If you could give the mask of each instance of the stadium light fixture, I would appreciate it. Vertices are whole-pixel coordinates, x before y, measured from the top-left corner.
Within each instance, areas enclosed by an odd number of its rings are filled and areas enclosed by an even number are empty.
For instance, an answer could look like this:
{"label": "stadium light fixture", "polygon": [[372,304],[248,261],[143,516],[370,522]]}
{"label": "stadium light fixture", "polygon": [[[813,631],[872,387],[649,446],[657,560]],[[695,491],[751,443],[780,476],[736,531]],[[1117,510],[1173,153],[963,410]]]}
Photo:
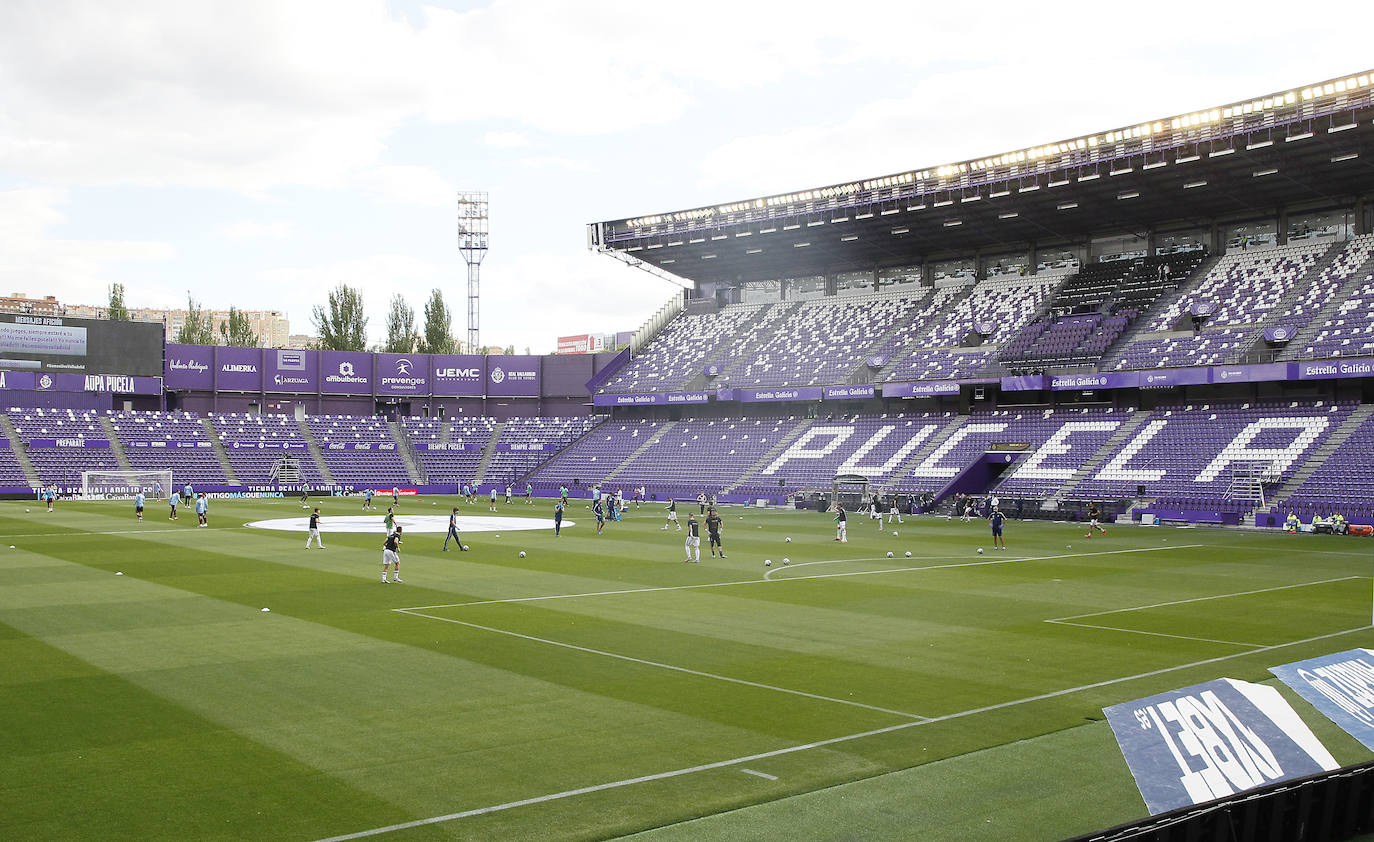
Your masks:
{"label": "stadium light fixture", "polygon": [[855,219],[861,220],[871,218],[874,214],[870,212],[855,214]]}
{"label": "stadium light fixture", "polygon": [[1056,208],[1061,211],[1079,207],[1079,202],[1074,201],[1073,201],[1059,203]]}
{"label": "stadium light fixture", "polygon": [[1019,212],[1014,211],[1011,211],[998,214],[998,218],[1003,220],[1015,218],[1019,216]]}
{"label": "stadium light fixture", "polygon": [[705,238],[703,237],[701,238],[689,238],[688,243],[691,244],[697,244],[705,242]]}
{"label": "stadium light fixture", "polygon": [[651,243],[646,247],[650,250],[658,249],[663,247],[663,243]]}
{"label": "stadium light fixture", "polygon": [[1184,163],[1196,161],[1200,159],[1200,155],[1195,154],[1187,156],[1177,156],[1175,159],[1175,163]]}
{"label": "stadium light fixture", "polygon": [[1351,160],[1359,157],[1358,153],[1348,153],[1330,158],[1332,163],[1336,163]]}
{"label": "stadium light fixture", "polygon": [[671,247],[675,246],[679,246],[683,245],[683,241],[679,240],[675,241],[670,241],[666,244]]}
{"label": "stadium light fixture", "polygon": [[989,195],[990,198],[995,198],[1004,197],[1010,195],[1010,189],[1002,189],[1004,190],[990,192]]}
{"label": "stadium light fixture", "polygon": [[837,224],[847,222],[849,221],[849,217],[845,216],[837,217],[830,220],[831,224]]}
{"label": "stadium light fixture", "polygon": [[1269,168],[1257,171],[1252,173],[1252,177],[1262,177],[1274,174],[1278,172],[1278,168]]}
{"label": "stadium light fixture", "polygon": [[768,233],[773,233],[777,231],[777,227],[770,227],[768,228],[764,228],[760,229],[759,233],[763,234]]}
{"label": "stadium light fixture", "polygon": [[702,254],[701,259],[705,260],[710,259],[714,259],[718,256],[714,253],[707,254]]}
{"label": "stadium light fixture", "polygon": [[1134,171],[1134,168],[1128,166],[1122,169],[1113,169],[1109,171],[1109,175],[1114,176],[1130,173]]}
{"label": "stadium light fixture", "polygon": [[1313,132],[1309,131],[1291,135],[1290,135],[1285,138],[1285,142],[1290,142],[1307,139],[1313,137]]}
{"label": "stadium light fixture", "polygon": [[1142,166],[1142,170],[1151,170],[1167,166],[1169,162],[1161,160],[1162,161],[1147,163]]}
{"label": "stadium light fixture", "polygon": [[943,227],[954,227],[958,226],[962,224],[962,220],[956,220],[948,220],[942,223]]}
{"label": "stadium light fixture", "polygon": [[627,252],[633,252],[643,250],[644,246],[637,245],[636,246],[632,246],[626,249]]}
{"label": "stadium light fixture", "polygon": [[1077,181],[1082,182],[1094,180],[1100,178],[1100,173],[1089,173],[1091,174],[1082,175],[1078,177]]}
{"label": "stadium light fixture", "polygon": [[891,208],[889,209],[884,209],[880,211],[880,215],[884,216],[891,215],[901,212],[899,208]]}
{"label": "stadium light fixture", "polygon": [[801,248],[808,247],[812,244],[808,241],[803,242],[793,243],[793,248]]}
{"label": "stadium light fixture", "polygon": [[1335,124],[1327,129],[1328,133],[1335,133],[1355,128],[1358,125],[1354,122],[1337,126]]}
{"label": "stadium light fixture", "polygon": [[1209,152],[1209,158],[1219,157],[1233,154],[1236,150],[1232,147]]}
{"label": "stadium light fixture", "polygon": [[753,232],[749,231],[741,231],[737,232],[733,235],[737,238],[752,236]]}
{"label": "stadium light fixture", "polygon": [[909,212],[924,210],[927,206],[923,203],[919,203],[921,204],[908,205],[906,209]]}
{"label": "stadium light fixture", "polygon": [[1049,181],[1047,186],[1052,188],[1069,184],[1070,180],[1066,178],[1062,180],[1056,181]]}
{"label": "stadium light fixture", "polygon": [[1117,198],[1120,200],[1125,200],[1135,198],[1141,194],[1137,191],[1128,191],[1119,194]]}
{"label": "stadium light fixture", "polygon": [[713,235],[709,238],[713,241],[728,239],[729,234],[720,234],[718,235]]}
{"label": "stadium light fixture", "polygon": [[672,264],[676,262],[676,258],[668,258],[660,261],[662,265]]}
{"label": "stadium light fixture", "polygon": [[948,206],[954,204],[953,200],[941,200],[933,203],[933,207],[943,207]]}
{"label": "stadium light fixture", "polygon": [[1273,145],[1273,140],[1271,139],[1266,140],[1253,143],[1248,143],[1246,147],[1247,151],[1268,147]]}
{"label": "stadium light fixture", "polygon": [[792,224],[784,224],[782,230],[785,231],[794,230],[800,228],[800,224],[794,223]]}
{"label": "stadium light fixture", "polygon": [[1037,184],[1033,184],[1028,186],[1022,186],[1017,189],[1019,193],[1033,192],[1040,189],[1040,185]]}
{"label": "stadium light fixture", "polygon": [[761,248],[752,248],[746,250],[746,255],[749,255],[761,253],[764,250]]}
{"label": "stadium light fixture", "polygon": [[811,221],[807,223],[807,227],[815,227],[820,226],[826,224],[825,220],[819,220],[815,221]]}
{"label": "stadium light fixture", "polygon": [[1183,184],[1183,189],[1190,189],[1199,187],[1204,186],[1208,183],[1206,180],[1200,180],[1198,181],[1191,182]]}
{"label": "stadium light fixture", "polygon": [[858,239],[858,235],[846,235],[841,237],[841,242],[848,242],[853,241]]}
{"label": "stadium light fixture", "polygon": [[980,195],[974,195],[960,198],[961,203],[967,203],[980,201],[983,197]]}
{"label": "stadium light fixture", "polygon": [[900,235],[910,233],[909,227],[900,227],[892,229],[892,235]]}

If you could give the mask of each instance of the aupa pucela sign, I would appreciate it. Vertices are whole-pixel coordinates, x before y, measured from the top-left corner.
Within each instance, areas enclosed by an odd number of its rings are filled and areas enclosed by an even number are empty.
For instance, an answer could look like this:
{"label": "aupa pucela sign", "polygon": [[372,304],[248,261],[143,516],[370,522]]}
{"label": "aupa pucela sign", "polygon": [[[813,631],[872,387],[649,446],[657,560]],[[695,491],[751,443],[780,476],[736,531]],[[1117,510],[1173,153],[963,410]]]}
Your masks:
{"label": "aupa pucela sign", "polygon": [[1266,785],[1338,768],[1335,760],[1275,688],[1232,679],[1219,679],[1103,709],[1151,815],[1222,798]]}
{"label": "aupa pucela sign", "polygon": [[1336,724],[1367,747],[1374,750],[1374,651],[1367,649],[1354,649],[1270,668],[1271,672]]}

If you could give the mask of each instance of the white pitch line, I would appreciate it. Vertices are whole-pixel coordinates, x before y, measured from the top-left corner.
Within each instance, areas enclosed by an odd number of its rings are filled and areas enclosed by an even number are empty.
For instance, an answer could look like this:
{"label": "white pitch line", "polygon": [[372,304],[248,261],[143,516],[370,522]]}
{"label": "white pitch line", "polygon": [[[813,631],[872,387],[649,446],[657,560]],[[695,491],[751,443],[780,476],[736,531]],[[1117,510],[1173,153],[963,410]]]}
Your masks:
{"label": "white pitch line", "polygon": [[740,771],[747,774],[774,781],[778,780],[778,777],[773,775],[750,769],[742,768]]}
{"label": "white pitch line", "polygon": [[413,616],[422,617],[503,635],[643,665],[716,680],[823,701],[836,703],[916,720],[927,719],[921,715],[889,709],[850,700],[837,698],[706,672],[669,664],[530,635],[461,620],[422,613],[405,609],[392,609]]}
{"label": "white pitch line", "polygon": [[917,721],[901,723],[886,727],[710,763],[610,782],[474,809],[330,837],[316,842],[341,842],[482,815],[655,781],[663,780],[811,750],[992,711],[1055,698],[1074,693],[1224,661],[1368,630],[1372,626],[1362,626],[1320,636],[1274,645],[1251,651],[1232,654],[1080,686]]}
{"label": "white pitch line", "polygon": [[1050,619],[1043,622],[1068,626],[1151,636],[1211,643],[1258,648],[1264,644],[1259,644],[1231,641],[1201,637],[1172,634],[1109,626],[1081,623]]}
{"label": "white pitch line", "polygon": [[[40,533],[0,535],[0,539],[48,537],[70,537],[145,534],[184,532],[185,528],[194,528],[189,526],[181,527],[150,529],[140,529],[117,531],[79,531],[56,533]],[[217,530],[241,529],[242,527],[218,527],[212,527]]]}
{"label": "white pitch line", "polygon": [[[673,586],[650,587],[565,594],[558,594],[430,605],[391,609],[395,611],[412,612],[434,609],[529,602],[642,593],[663,592],[758,584],[762,582],[799,581],[814,579],[946,569],[970,566],[979,566],[1143,552],[1154,552],[1205,546],[1200,544],[1166,547],[1129,549],[1088,553],[1077,553],[1038,557],[1013,557],[955,564],[914,566],[857,572],[771,578],[772,573],[818,564],[849,563],[867,561],[894,561],[881,557],[871,557],[799,563],[771,570],[761,579],[751,579]],[[927,560],[939,560],[961,558],[954,556],[939,556]]]}
{"label": "white pitch line", "polygon": [[1046,622],[1057,622],[1098,616],[1186,604],[1205,601],[1291,589],[1315,585],[1371,578],[1366,576],[1347,576],[1332,579],[1318,580],[1287,585],[1180,600],[1073,615],[1051,619]]}

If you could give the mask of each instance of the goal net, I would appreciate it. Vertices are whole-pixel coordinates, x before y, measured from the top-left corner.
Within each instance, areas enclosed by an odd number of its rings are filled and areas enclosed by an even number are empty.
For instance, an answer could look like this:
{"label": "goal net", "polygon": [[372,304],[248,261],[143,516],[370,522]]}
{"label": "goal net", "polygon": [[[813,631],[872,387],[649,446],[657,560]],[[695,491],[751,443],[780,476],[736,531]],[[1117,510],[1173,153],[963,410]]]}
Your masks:
{"label": "goal net", "polygon": [[82,496],[87,497],[132,497],[140,491],[153,499],[166,497],[173,488],[171,469],[157,470],[119,471],[111,470],[82,472]]}

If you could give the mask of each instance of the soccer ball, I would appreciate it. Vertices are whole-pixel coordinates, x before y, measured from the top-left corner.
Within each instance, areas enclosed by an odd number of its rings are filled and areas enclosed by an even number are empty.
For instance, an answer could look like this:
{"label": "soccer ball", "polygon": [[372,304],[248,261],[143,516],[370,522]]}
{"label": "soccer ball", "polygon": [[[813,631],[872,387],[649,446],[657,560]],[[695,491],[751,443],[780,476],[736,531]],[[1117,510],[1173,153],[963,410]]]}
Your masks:
{"label": "soccer ball", "polygon": [[978,549],[977,547],[977,554],[983,554],[984,552],[983,548],[979,547]]}
{"label": "soccer ball", "polygon": [[894,557],[894,553],[892,551],[888,551],[886,555],[887,558],[892,558]]}
{"label": "soccer ball", "polygon": [[1066,549],[1072,549],[1072,545],[1070,544],[1071,545],[1066,545]]}
{"label": "soccer ball", "polygon": [[526,552],[524,551],[520,551],[518,555],[522,559],[526,557]]}
{"label": "soccer ball", "polygon": [[892,533],[893,537],[897,537],[898,536],[898,532],[897,531],[893,531]]}
{"label": "soccer ball", "polygon": [[790,564],[790,559],[786,557],[782,558],[782,562],[785,566]]}
{"label": "soccer ball", "polygon": [[25,510],[26,513],[29,513],[31,509],[27,508]]}
{"label": "soccer ball", "polygon": [[771,559],[766,559],[764,563],[764,566],[770,566],[773,564],[772,563]]}
{"label": "soccer ball", "polygon": [[910,551],[906,551],[905,553],[905,557],[907,558],[911,558],[912,557],[912,553]]}
{"label": "soccer ball", "polygon": [[784,542],[789,543],[791,542],[790,536],[784,538]]}

